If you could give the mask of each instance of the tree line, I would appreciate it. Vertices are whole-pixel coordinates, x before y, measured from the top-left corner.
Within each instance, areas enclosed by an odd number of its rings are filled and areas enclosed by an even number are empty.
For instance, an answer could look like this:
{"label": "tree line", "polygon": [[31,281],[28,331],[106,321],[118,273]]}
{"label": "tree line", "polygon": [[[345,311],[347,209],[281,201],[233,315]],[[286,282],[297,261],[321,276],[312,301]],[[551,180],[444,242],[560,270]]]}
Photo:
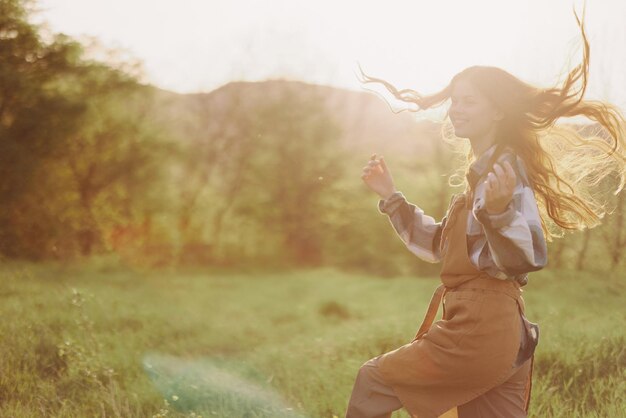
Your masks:
{"label": "tree line", "polygon": [[[136,76],[120,67],[88,58],[88,47],[61,33],[45,41],[41,27],[29,22],[32,3],[19,0],[0,0],[0,253],[4,259],[57,260],[68,262],[104,254],[114,255],[125,263],[157,267],[173,265],[268,266],[312,266],[329,265],[381,274],[437,274],[439,267],[420,261],[407,252],[386,219],[376,211],[377,198],[360,182],[360,169],[372,151],[371,146],[347,145],[341,141],[349,127],[328,109],[323,95],[312,92],[299,83],[267,83],[251,91],[241,83],[232,83],[207,95],[178,95],[141,83]],[[386,155],[388,161],[395,160],[394,177],[409,199],[437,219],[442,218],[453,190],[446,179],[459,163],[441,141],[438,130],[424,131],[422,141],[431,143],[429,155],[421,155],[418,148],[403,155]],[[575,266],[580,269],[623,269],[622,253],[626,246],[625,193],[613,197],[614,213],[607,216],[603,225],[550,243],[549,267]]]}

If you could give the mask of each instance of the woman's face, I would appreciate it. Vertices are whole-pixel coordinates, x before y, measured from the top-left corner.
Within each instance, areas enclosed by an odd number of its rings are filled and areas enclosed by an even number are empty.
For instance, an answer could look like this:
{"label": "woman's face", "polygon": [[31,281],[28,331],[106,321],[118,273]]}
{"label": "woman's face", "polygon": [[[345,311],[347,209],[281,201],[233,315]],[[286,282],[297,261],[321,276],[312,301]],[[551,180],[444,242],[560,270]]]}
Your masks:
{"label": "woman's face", "polygon": [[451,96],[451,105],[449,109],[449,116],[454,127],[456,136],[466,138],[479,138],[486,135],[495,128],[497,121],[502,119],[502,115],[500,111],[493,106],[489,99],[485,96],[469,82],[460,78],[454,84]]}

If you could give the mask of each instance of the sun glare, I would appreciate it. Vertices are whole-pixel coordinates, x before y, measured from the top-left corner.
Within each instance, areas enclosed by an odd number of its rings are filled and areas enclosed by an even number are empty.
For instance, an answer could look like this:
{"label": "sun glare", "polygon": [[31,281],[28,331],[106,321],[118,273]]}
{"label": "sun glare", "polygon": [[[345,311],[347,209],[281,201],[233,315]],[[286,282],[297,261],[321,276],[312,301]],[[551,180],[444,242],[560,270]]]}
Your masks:
{"label": "sun glare", "polygon": [[[359,63],[368,74],[385,78],[399,87],[430,93],[443,87],[455,73],[470,65],[479,64],[500,66],[531,83],[551,84],[579,61],[580,39],[572,8],[582,11],[582,2],[545,1],[509,2],[490,0],[437,2],[403,1],[376,5],[353,1],[334,2],[329,0],[314,2],[278,0],[269,5],[258,1],[211,2],[192,0],[176,5],[162,0],[110,1],[88,0],[77,2],[69,0],[42,0],[40,20],[49,22],[52,29],[74,35],[92,34],[108,45],[126,49],[143,61],[147,80],[163,88],[183,93],[211,90],[233,80],[261,80],[271,78],[288,78],[358,90],[363,89],[354,74]],[[587,4],[586,22],[593,52],[589,94],[621,104],[626,104],[626,57],[621,46],[626,42],[626,30],[619,19],[626,14],[626,2],[614,0]]]}

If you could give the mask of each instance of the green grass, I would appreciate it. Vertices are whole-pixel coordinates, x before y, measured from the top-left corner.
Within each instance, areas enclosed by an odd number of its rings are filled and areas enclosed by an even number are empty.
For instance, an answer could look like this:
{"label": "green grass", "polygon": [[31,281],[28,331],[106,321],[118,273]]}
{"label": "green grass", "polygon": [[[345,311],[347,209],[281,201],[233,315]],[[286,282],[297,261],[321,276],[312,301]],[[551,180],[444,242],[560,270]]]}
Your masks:
{"label": "green grass", "polygon": [[[164,417],[302,417],[343,417],[357,370],[368,359],[410,341],[420,323],[438,279],[406,277],[382,279],[322,269],[287,273],[153,272],[129,271],[101,268],[5,263],[0,269],[0,337],[0,416],[7,417]],[[541,337],[536,356],[531,417],[621,417],[626,409],[625,297],[626,285],[623,274],[602,275],[548,270],[532,274],[524,292],[529,320],[540,323]],[[402,410],[393,414],[394,418],[409,416]]]}

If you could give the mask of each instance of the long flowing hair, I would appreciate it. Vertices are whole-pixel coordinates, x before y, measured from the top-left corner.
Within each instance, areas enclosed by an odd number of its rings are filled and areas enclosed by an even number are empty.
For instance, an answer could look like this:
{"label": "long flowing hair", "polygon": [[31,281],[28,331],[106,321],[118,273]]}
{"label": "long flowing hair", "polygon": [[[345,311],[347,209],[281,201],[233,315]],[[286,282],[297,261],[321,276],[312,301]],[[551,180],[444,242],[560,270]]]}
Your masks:
{"label": "long flowing hair", "polygon": [[[582,229],[597,226],[605,215],[606,204],[597,198],[606,187],[615,188],[613,194],[617,195],[624,188],[626,181],[625,127],[626,122],[619,108],[612,104],[602,101],[584,99],[588,79],[590,47],[585,33],[583,9],[582,19],[573,11],[582,35],[583,47],[582,62],[569,72],[564,82],[549,88],[540,88],[522,81],[503,69],[489,66],[472,66],[455,75],[447,86],[439,92],[429,95],[422,95],[411,89],[398,90],[385,80],[368,76],[361,70],[361,83],[382,83],[398,100],[418,105],[418,111],[442,105],[449,99],[456,82],[461,79],[467,80],[504,112],[504,118],[497,127],[496,143],[511,147],[524,162],[528,177],[536,197],[542,221],[542,227],[547,240],[552,241],[552,236],[562,236],[563,229]],[[558,118],[581,116],[596,122],[590,126],[579,127],[556,124]],[[470,146],[466,155],[464,169],[466,173],[475,157]],[[451,131],[447,113],[443,128],[444,136]],[[549,218],[554,222],[548,225]],[[554,223],[561,228],[554,228]]]}

